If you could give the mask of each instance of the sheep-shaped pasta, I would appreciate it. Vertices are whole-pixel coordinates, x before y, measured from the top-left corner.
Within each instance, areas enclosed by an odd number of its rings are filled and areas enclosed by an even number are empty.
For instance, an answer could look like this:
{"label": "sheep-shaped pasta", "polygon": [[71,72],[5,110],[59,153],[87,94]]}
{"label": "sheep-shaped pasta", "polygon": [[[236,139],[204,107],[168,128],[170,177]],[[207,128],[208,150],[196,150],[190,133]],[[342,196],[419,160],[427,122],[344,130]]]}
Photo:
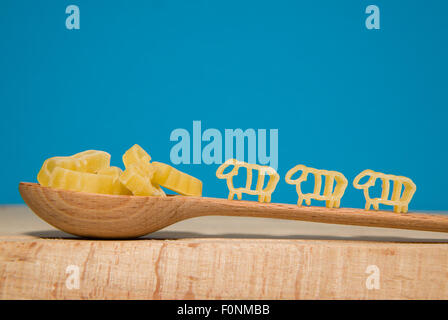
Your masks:
{"label": "sheep-shaped pasta", "polygon": [[[289,184],[296,185],[296,189],[298,196],[297,206],[301,206],[304,199],[307,205],[311,205],[311,199],[326,201],[326,207],[331,208],[339,208],[341,199],[348,184],[346,177],[342,173],[335,171],[319,170],[321,169],[310,168],[303,165],[297,165],[288,171],[285,177],[285,181]],[[307,180],[309,172],[314,175],[315,179],[314,191],[311,193],[304,194],[301,189],[301,183]],[[303,173],[296,179],[291,179],[292,176],[299,171]],[[325,176],[325,181],[323,193],[321,195],[322,183],[322,176]],[[334,185],[335,181],[337,185]]]}
{"label": "sheep-shaped pasta", "polygon": [[[229,159],[219,166],[216,172],[216,176],[220,179],[226,179],[229,192],[228,200],[233,200],[235,193],[238,199],[242,200],[242,193],[246,193],[252,195],[258,195],[258,202],[271,202],[271,195],[275,189],[280,178],[277,172],[272,167],[246,163],[235,159]],[[233,177],[237,175],[240,167],[243,167],[247,169],[246,187],[235,188],[233,182]],[[258,171],[258,176],[255,190],[251,189],[252,183],[252,176],[253,178],[252,170]],[[265,188],[263,188],[264,184],[265,176],[270,177]],[[223,173],[225,169],[230,166],[235,166],[227,173]]]}
{"label": "sheep-shaped pasta", "polygon": [[[394,206],[394,211],[397,213],[406,213],[408,210],[408,205],[412,198],[416,190],[416,186],[412,180],[406,177],[387,174],[377,172],[367,169],[358,174],[355,178],[353,182],[354,187],[358,189],[363,189],[366,202],[365,210],[369,210],[372,204],[375,210],[379,210],[379,203]],[[376,179],[382,179],[382,193],[380,198],[371,198],[369,192],[369,188],[375,185]],[[360,179],[369,175],[369,179],[363,184],[359,183]],[[388,199],[390,191],[390,182],[393,181],[393,188],[391,198]]]}

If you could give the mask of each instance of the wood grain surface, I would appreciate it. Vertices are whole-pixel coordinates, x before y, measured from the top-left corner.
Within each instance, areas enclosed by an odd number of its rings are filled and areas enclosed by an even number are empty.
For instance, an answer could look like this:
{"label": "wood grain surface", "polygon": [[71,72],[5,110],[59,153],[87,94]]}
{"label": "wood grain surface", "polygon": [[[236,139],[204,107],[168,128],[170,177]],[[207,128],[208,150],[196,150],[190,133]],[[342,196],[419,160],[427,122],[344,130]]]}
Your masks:
{"label": "wood grain surface", "polygon": [[[183,221],[138,240],[91,240],[78,238],[54,229],[38,218],[25,206],[0,207],[0,299],[448,299],[448,235],[444,233],[340,225],[272,219],[235,217],[202,217]],[[379,289],[369,289],[366,285],[369,275],[368,266],[376,266],[379,271]],[[79,288],[71,289],[66,285],[71,274],[66,271],[70,265],[79,269]]]}
{"label": "wood grain surface", "polygon": [[[19,299],[273,299],[448,299],[448,244],[396,244],[346,241],[247,239],[243,241],[235,239],[143,240],[119,241],[10,239],[0,242],[0,298]],[[369,273],[365,273],[372,264],[380,271],[379,288],[369,290],[366,284]],[[69,276],[66,272],[68,266],[76,266],[79,271],[79,289],[71,289],[65,284]]]}

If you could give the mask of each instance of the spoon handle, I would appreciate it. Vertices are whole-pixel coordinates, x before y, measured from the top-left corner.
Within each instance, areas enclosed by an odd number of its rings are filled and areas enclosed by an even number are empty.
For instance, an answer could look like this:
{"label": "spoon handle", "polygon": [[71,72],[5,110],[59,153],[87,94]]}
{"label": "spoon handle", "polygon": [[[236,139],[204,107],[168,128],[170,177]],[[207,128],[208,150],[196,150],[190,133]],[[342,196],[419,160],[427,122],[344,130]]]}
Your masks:
{"label": "spoon handle", "polygon": [[192,216],[218,215],[225,216],[240,216],[284,219],[337,224],[392,228],[415,230],[441,232],[448,232],[448,215],[421,214],[411,213],[397,213],[390,211],[367,211],[363,209],[347,208],[332,208],[308,206],[300,206],[289,204],[267,203],[262,203],[251,201],[228,200],[226,199],[200,197],[184,197],[185,201],[189,203],[184,208],[187,210],[191,210]]}

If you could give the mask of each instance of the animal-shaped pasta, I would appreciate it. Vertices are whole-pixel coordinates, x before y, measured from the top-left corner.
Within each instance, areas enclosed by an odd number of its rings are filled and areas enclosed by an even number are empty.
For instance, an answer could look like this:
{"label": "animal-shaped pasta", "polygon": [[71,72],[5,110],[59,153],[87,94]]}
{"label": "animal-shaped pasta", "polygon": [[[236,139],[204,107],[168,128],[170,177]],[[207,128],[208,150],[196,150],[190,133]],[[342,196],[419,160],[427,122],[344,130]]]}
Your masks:
{"label": "animal-shaped pasta", "polygon": [[[311,199],[326,201],[326,207],[331,208],[339,208],[341,199],[348,184],[346,177],[342,173],[335,171],[319,170],[321,169],[310,168],[303,165],[297,165],[288,171],[285,177],[286,182],[289,184],[296,185],[296,189],[298,196],[297,206],[301,206],[304,199],[307,205],[311,205]],[[309,172],[314,175],[315,179],[314,191],[311,193],[304,194],[301,189],[301,183],[307,180]],[[296,179],[291,179],[292,176],[299,171],[303,173]],[[323,193],[321,195],[322,183],[322,176],[325,176],[325,181]],[[337,185],[334,185],[335,181]]]}
{"label": "animal-shaped pasta", "polygon": [[[277,172],[272,167],[254,164],[250,164],[234,159],[229,159],[219,166],[216,172],[216,176],[220,179],[227,179],[227,184],[229,191],[228,199],[232,200],[235,194],[240,201],[242,198],[242,193],[246,193],[252,195],[258,195],[258,202],[271,202],[271,195],[275,189],[280,178]],[[235,188],[233,184],[233,177],[237,175],[240,167],[243,167],[247,169],[246,187]],[[251,190],[253,174],[253,170],[258,171],[257,182],[255,190]],[[234,166],[232,170],[227,173],[223,173],[226,168],[233,165]],[[264,184],[265,176],[269,176],[269,180],[265,188],[263,188]]]}
{"label": "animal-shaped pasta", "polygon": [[[363,171],[355,177],[353,184],[355,188],[364,190],[364,194],[366,201],[365,209],[369,211],[371,204],[377,211],[379,208],[379,203],[394,206],[394,211],[397,213],[406,213],[408,210],[408,205],[412,198],[416,190],[416,186],[412,180],[406,177],[387,174],[372,171],[367,169]],[[382,193],[380,198],[370,198],[369,192],[369,188],[375,185],[376,179],[382,179]],[[359,183],[360,179],[369,175],[370,177],[367,182],[363,184]],[[390,190],[390,182],[393,181],[393,188],[390,200],[388,199]]]}

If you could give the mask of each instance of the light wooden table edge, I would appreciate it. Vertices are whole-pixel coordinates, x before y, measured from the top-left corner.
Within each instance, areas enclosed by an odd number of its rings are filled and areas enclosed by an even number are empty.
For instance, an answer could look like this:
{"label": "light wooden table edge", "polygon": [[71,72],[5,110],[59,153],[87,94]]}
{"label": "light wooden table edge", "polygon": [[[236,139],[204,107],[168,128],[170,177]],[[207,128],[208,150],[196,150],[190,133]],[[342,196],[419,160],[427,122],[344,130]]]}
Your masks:
{"label": "light wooden table edge", "polygon": [[[448,236],[442,233],[333,225],[259,218],[206,217],[187,220],[140,239],[132,240],[97,240],[76,238],[52,228],[23,206],[0,207],[0,299],[448,299]],[[80,287],[71,289],[66,285],[71,275],[70,266],[78,268]],[[367,288],[368,278],[377,266],[379,273],[379,288]]]}
{"label": "light wooden table edge", "polygon": [[[221,238],[160,240],[156,239],[128,240],[120,241],[76,239],[43,239],[19,236],[6,240],[0,237],[0,299],[448,299],[448,243],[398,243],[366,241],[278,239],[225,239]],[[70,266],[78,269],[80,288],[70,289],[67,283],[71,275]],[[379,271],[379,288],[368,288],[367,282],[373,271]]]}

